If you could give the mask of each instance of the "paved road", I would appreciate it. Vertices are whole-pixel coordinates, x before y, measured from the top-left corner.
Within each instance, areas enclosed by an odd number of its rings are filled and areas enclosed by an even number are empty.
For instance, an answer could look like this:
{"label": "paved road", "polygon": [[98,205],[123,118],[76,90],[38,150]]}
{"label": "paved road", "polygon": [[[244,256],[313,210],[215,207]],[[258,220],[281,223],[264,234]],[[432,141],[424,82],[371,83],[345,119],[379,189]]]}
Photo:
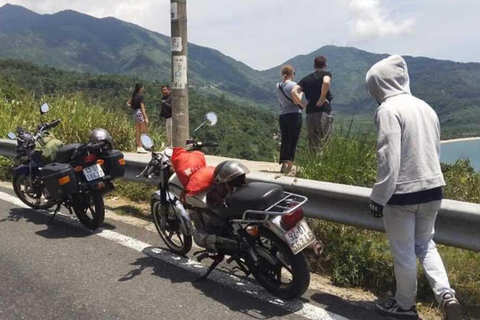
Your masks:
{"label": "paved road", "polygon": [[199,273],[204,271],[201,266],[186,258],[180,258],[156,247],[160,244],[157,234],[116,221],[108,221],[100,232],[92,233],[84,229],[73,219],[62,217],[47,227],[49,217],[45,214],[21,206],[10,190],[0,188],[0,320],[21,319],[170,319],[269,319],[273,318],[292,319],[382,319],[374,313],[351,305],[334,297],[318,292],[308,292],[302,300],[285,303],[278,301],[248,279],[239,279],[222,270],[214,273],[210,280],[201,283],[195,283]]}

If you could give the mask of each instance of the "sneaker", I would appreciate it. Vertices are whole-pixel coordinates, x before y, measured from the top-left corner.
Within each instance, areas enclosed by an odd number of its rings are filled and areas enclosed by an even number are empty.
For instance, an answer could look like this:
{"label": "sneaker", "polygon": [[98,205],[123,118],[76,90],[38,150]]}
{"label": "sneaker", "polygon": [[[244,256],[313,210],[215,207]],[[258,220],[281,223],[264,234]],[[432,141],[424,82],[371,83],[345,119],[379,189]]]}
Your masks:
{"label": "sneaker", "polygon": [[384,303],[380,303],[376,305],[377,310],[381,313],[387,315],[402,316],[406,316],[418,319],[418,314],[416,306],[414,306],[411,308],[407,310],[402,309],[397,303],[395,299],[391,298],[391,299]]}
{"label": "sneaker", "polygon": [[138,147],[140,148],[137,148],[137,153],[143,154],[147,154],[149,152],[147,151],[142,147]]}
{"label": "sneaker", "polygon": [[442,297],[442,299],[440,305],[441,310],[443,315],[443,320],[461,320],[462,318],[462,309],[460,304],[453,294],[449,293],[445,293]]}

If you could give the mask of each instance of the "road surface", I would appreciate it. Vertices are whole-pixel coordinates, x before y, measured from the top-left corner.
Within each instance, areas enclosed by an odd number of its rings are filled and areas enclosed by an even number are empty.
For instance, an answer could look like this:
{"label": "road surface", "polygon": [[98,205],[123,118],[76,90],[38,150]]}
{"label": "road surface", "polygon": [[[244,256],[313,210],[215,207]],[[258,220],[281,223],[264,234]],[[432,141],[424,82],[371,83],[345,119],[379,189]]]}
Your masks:
{"label": "road surface", "polygon": [[226,269],[214,272],[207,281],[200,283],[194,282],[206,268],[189,258],[181,258],[162,249],[158,234],[117,221],[107,220],[102,229],[94,233],[83,228],[75,219],[61,215],[48,227],[49,214],[25,208],[9,189],[0,188],[0,319],[66,319],[70,320],[119,319],[196,319],[222,320],[229,319],[351,319],[370,320],[383,319],[374,312],[354,306],[338,298],[319,292],[309,291],[299,300],[291,302],[280,302],[249,279],[235,276]]}

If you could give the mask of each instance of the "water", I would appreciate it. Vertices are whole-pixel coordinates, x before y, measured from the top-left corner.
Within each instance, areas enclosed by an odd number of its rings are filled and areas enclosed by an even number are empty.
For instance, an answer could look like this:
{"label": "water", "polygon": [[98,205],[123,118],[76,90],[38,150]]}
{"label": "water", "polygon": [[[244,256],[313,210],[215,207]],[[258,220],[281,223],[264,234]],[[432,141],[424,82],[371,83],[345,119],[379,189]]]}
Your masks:
{"label": "water", "polygon": [[441,161],[445,163],[451,164],[455,163],[459,159],[469,159],[472,166],[475,170],[480,172],[480,139],[477,140],[461,141],[445,143],[442,143],[441,148]]}

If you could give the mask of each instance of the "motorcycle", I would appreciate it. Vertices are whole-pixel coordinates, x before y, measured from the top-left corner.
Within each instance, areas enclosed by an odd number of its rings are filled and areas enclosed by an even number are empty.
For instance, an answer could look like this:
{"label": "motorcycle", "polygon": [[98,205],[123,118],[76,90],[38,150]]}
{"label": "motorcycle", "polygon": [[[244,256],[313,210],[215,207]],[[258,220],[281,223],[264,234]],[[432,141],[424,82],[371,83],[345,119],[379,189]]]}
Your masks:
{"label": "motorcycle", "polygon": [[[83,225],[93,230],[99,227],[104,221],[105,211],[103,195],[108,192],[112,191],[114,187],[111,181],[116,178],[123,176],[125,171],[125,162],[123,154],[117,150],[112,150],[111,143],[105,140],[91,142],[87,144],[76,143],[63,146],[62,142],[55,139],[50,131],[61,123],[60,119],[40,124],[34,133],[17,126],[16,133],[11,132],[7,135],[9,139],[17,141],[17,155],[14,162],[19,167],[15,169],[12,182],[15,193],[20,200],[31,208],[45,210],[56,206],[51,220],[52,222],[62,206],[68,209],[70,214],[75,214]],[[49,112],[49,106],[44,103],[41,107],[41,116]],[[45,154],[48,147],[50,153]]]}
{"label": "motorcycle", "polygon": [[[249,183],[239,190],[232,193],[225,198],[230,211],[222,234],[227,234],[229,238],[237,243],[236,250],[228,253],[227,265],[235,261],[237,268],[248,276],[251,274],[260,284],[275,296],[287,300],[299,297],[307,290],[310,280],[310,273],[304,249],[316,242],[315,236],[304,217],[302,207],[307,201],[307,197],[286,192],[278,185],[263,183]],[[208,191],[192,196],[185,195],[184,187],[172,169],[172,149],[166,149],[161,152],[152,152],[152,159],[139,176],[159,179],[159,189],[151,197],[151,209],[157,231],[164,242],[173,253],[184,255],[192,249],[192,238],[196,231],[191,219],[192,213],[214,214],[209,208],[206,200]],[[209,257],[213,262],[204,276],[198,280],[204,280],[225,258],[225,254],[210,252],[206,250],[194,253],[199,261]],[[217,145],[192,140],[188,140],[185,148],[189,151],[200,150]],[[216,124],[217,118],[214,113],[208,113],[203,124],[196,130],[205,125],[211,126]],[[148,135],[143,135],[141,139],[145,149],[153,151],[154,143]]]}

